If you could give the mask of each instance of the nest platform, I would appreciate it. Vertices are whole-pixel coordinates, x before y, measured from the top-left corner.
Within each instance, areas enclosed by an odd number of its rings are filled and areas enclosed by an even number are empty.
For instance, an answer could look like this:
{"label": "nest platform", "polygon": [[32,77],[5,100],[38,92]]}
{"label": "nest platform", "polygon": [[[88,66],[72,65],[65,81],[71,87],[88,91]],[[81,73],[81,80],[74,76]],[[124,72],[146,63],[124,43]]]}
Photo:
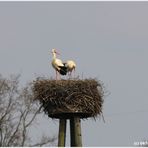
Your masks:
{"label": "nest platform", "polygon": [[103,99],[103,93],[104,95],[102,84],[96,80],[95,79],[75,80],[64,80],[36,79],[33,83],[33,89],[34,99],[39,101],[43,107],[44,111],[49,117],[63,119],[61,118],[69,119],[74,116],[76,117],[77,116],[81,118],[96,117],[102,114],[102,108],[104,100]]}

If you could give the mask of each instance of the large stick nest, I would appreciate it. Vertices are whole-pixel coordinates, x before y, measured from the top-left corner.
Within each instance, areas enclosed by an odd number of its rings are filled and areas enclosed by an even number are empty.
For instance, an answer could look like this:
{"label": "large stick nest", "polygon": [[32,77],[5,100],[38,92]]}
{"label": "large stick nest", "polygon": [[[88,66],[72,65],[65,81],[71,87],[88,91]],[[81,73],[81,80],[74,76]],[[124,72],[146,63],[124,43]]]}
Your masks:
{"label": "large stick nest", "polygon": [[34,81],[33,86],[34,99],[39,100],[42,105],[45,112],[46,113],[47,113],[49,117],[56,118],[70,118],[74,116],[79,116],[80,118],[95,117],[102,114],[103,96],[103,90],[101,82],[96,81],[95,79],[75,80],[58,80],[40,79],[36,79],[36,81]]}

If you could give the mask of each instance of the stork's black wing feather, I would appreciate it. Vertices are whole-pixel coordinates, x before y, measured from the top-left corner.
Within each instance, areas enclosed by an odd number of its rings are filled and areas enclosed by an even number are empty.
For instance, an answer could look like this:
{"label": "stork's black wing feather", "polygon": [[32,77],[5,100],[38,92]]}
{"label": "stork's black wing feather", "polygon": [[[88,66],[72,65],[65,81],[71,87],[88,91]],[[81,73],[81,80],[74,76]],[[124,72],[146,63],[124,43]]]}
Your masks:
{"label": "stork's black wing feather", "polygon": [[59,72],[61,75],[66,75],[67,73],[67,68],[64,64],[64,66],[59,66],[60,69]]}

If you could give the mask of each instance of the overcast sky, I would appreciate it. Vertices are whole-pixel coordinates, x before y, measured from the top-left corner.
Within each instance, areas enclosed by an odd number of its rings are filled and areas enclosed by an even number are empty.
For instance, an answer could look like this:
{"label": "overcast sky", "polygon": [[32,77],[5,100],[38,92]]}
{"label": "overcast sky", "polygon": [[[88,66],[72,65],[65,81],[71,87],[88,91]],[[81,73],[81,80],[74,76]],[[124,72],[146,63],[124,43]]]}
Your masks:
{"label": "overcast sky", "polygon": [[[96,78],[99,80],[103,81],[106,88],[111,94],[105,98],[103,111],[105,120],[105,123],[101,120],[94,121],[93,118],[82,122],[82,126],[83,146],[133,146],[134,142],[148,140],[147,126],[148,128],[148,120],[147,116],[148,112],[148,80],[148,13],[148,2],[0,2],[0,73],[6,76],[13,74],[22,73],[21,82],[23,84],[34,79],[38,76],[55,77],[55,72],[50,64],[52,56],[48,53],[53,48],[57,48],[60,53],[61,53],[60,58],[64,60],[70,59],[74,59],[77,64],[76,75],[86,78]],[[54,121],[44,116],[42,118],[42,131],[56,135],[58,131],[58,121]],[[32,130],[32,135],[36,136],[38,131],[36,130]],[[67,145],[69,145],[69,139],[67,139]]]}

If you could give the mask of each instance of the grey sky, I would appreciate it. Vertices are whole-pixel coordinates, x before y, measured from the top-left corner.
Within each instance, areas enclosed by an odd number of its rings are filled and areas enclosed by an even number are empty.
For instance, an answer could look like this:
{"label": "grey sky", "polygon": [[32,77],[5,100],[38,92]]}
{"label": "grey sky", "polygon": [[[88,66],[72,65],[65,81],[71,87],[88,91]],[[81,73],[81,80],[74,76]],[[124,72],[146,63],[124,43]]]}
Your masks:
{"label": "grey sky", "polygon": [[[111,94],[105,98],[104,109],[104,115],[106,123],[99,119],[95,122],[94,120],[90,119],[86,121],[82,121],[83,146],[133,146],[134,141],[142,141],[148,138],[147,130],[148,120],[147,116],[148,110],[147,108],[148,104],[148,87],[147,83],[148,69],[147,70],[148,57],[148,2],[0,2],[0,65],[1,73],[6,76],[15,73],[22,73],[22,78],[21,80],[23,84],[35,78],[35,77],[44,75],[48,77],[55,76],[55,73],[50,64],[51,56],[48,49],[57,48],[61,54],[60,58],[64,60],[73,59],[77,61],[77,68],[76,72],[81,78],[82,74],[84,78],[97,78],[104,82],[106,88]],[[50,120],[44,115],[42,118],[42,131],[57,135],[58,127],[58,122]],[[31,135],[35,135],[39,131],[33,130]]]}

